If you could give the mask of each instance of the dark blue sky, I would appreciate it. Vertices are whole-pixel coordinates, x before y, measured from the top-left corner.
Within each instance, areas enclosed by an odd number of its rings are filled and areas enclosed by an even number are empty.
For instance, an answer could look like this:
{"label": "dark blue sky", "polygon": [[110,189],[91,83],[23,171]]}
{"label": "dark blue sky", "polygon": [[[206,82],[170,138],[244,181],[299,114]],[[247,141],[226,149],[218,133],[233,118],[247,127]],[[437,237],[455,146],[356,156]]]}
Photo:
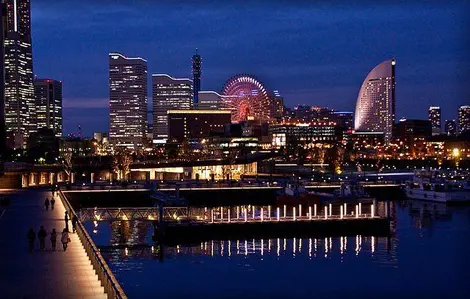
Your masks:
{"label": "dark blue sky", "polygon": [[108,53],[117,51],[129,56],[140,56],[147,59],[149,73],[167,73],[174,76],[190,76],[191,56],[197,46],[203,58],[203,89],[220,91],[225,81],[233,75],[240,72],[254,74],[270,88],[278,89],[285,98],[286,106],[302,103],[353,111],[360,86],[367,73],[377,64],[392,57],[397,59],[396,79],[397,83],[397,117],[426,118],[428,105],[440,105],[443,109],[443,119],[456,118],[458,105],[470,104],[470,74],[468,4],[439,4],[435,1],[422,1],[410,3],[403,1],[388,2],[378,6],[366,0],[354,5],[344,1],[288,1],[229,1],[190,1],[32,0],[32,24],[35,73],[41,77],[49,77],[64,81],[64,126],[67,133],[73,132],[80,123],[86,135],[108,129]]}

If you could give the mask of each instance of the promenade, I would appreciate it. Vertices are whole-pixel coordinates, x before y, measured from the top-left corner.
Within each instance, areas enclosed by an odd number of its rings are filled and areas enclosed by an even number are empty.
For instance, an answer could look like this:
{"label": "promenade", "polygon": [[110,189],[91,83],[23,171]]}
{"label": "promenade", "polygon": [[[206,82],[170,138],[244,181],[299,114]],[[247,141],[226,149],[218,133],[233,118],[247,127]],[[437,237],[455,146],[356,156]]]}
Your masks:
{"label": "promenade", "polygon": [[[62,249],[62,245],[60,242],[61,232],[65,225],[63,218],[65,210],[61,200],[56,196],[55,210],[45,211],[44,202],[46,197],[51,197],[51,192],[43,190],[19,190],[10,192],[1,192],[11,198],[10,204],[0,219],[0,299],[21,298],[67,298],[71,299],[78,298],[98,298],[103,299],[107,298],[88,257],[77,235],[72,233],[69,234],[71,241],[65,253]],[[48,234],[46,238],[46,252],[39,251],[39,242],[36,237],[34,252],[29,253],[28,248],[27,231],[31,226],[37,234],[41,225],[45,227]],[[49,235],[54,227],[58,234],[56,251],[52,252]],[[71,222],[68,223],[71,231]]]}

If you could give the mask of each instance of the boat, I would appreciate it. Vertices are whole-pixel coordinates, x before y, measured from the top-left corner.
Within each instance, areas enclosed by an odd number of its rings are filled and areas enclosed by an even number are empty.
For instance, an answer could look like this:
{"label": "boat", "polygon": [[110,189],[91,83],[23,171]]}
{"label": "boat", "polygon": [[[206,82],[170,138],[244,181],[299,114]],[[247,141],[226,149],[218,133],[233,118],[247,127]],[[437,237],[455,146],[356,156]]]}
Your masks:
{"label": "boat", "polygon": [[407,197],[411,199],[438,202],[448,204],[455,204],[470,203],[470,189],[467,182],[457,181],[440,178],[439,179],[437,173],[423,172],[417,172],[413,178],[413,180],[405,183],[405,190]]}
{"label": "boat", "polygon": [[374,198],[364,191],[364,187],[357,182],[344,182],[339,189],[334,191],[334,193],[328,193],[312,191],[307,191],[302,185],[287,185],[277,196],[277,205],[287,205],[291,206],[300,204],[305,205],[339,203],[348,203],[372,201]]}

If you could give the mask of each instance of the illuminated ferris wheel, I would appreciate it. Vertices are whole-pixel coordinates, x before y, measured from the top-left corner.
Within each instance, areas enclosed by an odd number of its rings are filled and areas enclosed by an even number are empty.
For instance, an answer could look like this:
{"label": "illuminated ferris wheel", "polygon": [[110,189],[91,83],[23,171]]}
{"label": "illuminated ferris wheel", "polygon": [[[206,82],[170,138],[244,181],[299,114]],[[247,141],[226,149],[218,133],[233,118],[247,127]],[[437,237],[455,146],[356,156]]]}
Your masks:
{"label": "illuminated ferris wheel", "polygon": [[271,99],[266,89],[259,80],[252,76],[243,74],[239,74],[229,79],[225,85],[222,92],[224,97],[224,108],[232,111],[232,122],[237,122],[249,120],[266,121],[271,121]]}

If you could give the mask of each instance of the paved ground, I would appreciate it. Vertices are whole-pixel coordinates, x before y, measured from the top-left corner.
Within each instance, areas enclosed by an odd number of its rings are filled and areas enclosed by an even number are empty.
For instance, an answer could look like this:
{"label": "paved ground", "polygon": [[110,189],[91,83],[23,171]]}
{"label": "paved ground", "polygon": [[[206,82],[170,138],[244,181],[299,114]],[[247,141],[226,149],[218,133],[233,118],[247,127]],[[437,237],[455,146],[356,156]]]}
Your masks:
{"label": "paved ground", "polygon": [[[46,211],[44,207],[44,199],[51,196],[50,191],[32,190],[10,192],[11,203],[0,219],[0,299],[21,298],[27,299],[40,298],[106,298],[104,291],[80,241],[76,234],[70,234],[71,242],[66,252],[63,251],[60,241],[60,233],[65,226],[63,218],[65,209],[57,196],[54,210]],[[52,252],[49,234],[46,239],[46,252],[39,251],[39,243],[36,237],[35,250],[30,254],[28,250],[27,231],[31,226],[37,233],[41,225],[44,225],[48,235],[54,227],[58,233],[57,244],[57,251]]]}

